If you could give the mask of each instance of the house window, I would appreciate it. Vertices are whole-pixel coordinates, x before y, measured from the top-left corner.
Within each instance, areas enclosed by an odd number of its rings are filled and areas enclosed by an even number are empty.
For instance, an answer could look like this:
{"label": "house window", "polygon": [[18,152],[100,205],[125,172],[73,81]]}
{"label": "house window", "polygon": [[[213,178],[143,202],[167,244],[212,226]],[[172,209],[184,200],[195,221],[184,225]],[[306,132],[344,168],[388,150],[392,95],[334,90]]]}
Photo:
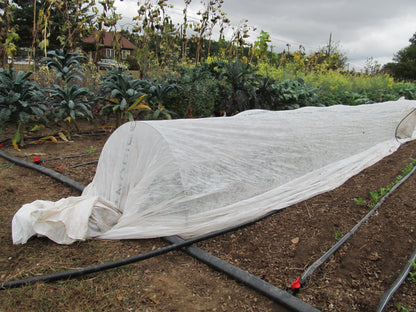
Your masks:
{"label": "house window", "polygon": [[114,58],[115,56],[115,54],[114,49],[107,48],[106,51],[106,57],[109,58]]}
{"label": "house window", "polygon": [[127,58],[130,54],[130,50],[122,50],[122,58],[123,60],[127,59]]}

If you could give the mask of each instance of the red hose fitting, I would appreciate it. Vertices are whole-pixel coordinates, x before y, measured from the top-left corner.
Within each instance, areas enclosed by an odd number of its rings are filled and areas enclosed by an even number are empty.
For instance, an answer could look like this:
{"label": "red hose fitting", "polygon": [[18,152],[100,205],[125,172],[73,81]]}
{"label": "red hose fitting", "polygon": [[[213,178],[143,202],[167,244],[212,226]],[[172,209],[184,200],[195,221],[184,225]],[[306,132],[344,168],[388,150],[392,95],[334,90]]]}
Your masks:
{"label": "red hose fitting", "polygon": [[293,282],[292,282],[291,286],[293,291],[297,291],[301,288],[301,284],[300,281],[301,277],[300,276]]}

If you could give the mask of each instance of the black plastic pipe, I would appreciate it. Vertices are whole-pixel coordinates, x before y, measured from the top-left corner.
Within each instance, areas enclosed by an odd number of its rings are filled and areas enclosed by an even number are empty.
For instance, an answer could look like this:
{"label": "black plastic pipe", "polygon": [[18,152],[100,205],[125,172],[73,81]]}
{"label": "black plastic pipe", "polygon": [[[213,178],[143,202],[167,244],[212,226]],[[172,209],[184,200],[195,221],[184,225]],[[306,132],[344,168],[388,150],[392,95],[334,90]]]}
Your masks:
{"label": "black plastic pipe", "polygon": [[360,222],[359,222],[345,235],[322,256],[310,266],[307,269],[302,275],[299,281],[301,287],[304,286],[309,278],[318,267],[320,266],[333,254],[349,239],[368,218],[375,213],[375,212],[390,195],[393,192],[403,183],[416,171],[416,166],[410,173],[401,179],[398,183],[393,186],[389,192],[382,197],[372,210],[370,210],[366,216],[362,218]]}
{"label": "black plastic pipe", "polygon": [[[188,246],[183,248],[185,252],[204,263],[228,275],[236,280],[241,282],[247,285],[273,300],[294,311],[319,311],[319,310],[302,301],[288,293],[261,279],[251,274],[208,253],[194,246]],[[184,240],[176,236],[173,236],[164,238],[172,243],[186,242]]]}
{"label": "black plastic pipe", "polygon": [[98,163],[98,160],[94,160],[92,161],[86,162],[77,164],[70,167],[70,168],[74,168],[78,167],[92,164],[97,163]]}
{"label": "black plastic pipe", "polygon": [[0,156],[4,158],[21,166],[36,170],[57,180],[71,186],[72,187],[80,192],[82,192],[85,187],[85,186],[55,171],[48,168],[43,167],[34,163],[31,163],[13,156],[5,152],[0,150]]}
{"label": "black plastic pipe", "polygon": [[402,271],[396,279],[394,283],[392,285],[389,290],[384,293],[378,305],[376,312],[382,312],[397,289],[399,288],[406,278],[411,270],[413,266],[412,262],[410,261],[416,261],[416,248]]}
{"label": "black plastic pipe", "polygon": [[77,158],[92,155],[97,153],[98,152],[93,152],[91,153],[75,155],[69,155],[60,157],[56,157],[44,159],[40,160],[40,162],[44,162],[56,160],[68,159],[73,158]]}
{"label": "black plastic pipe", "polygon": [[[246,272],[198,248],[191,245],[253,224],[274,214],[281,210],[270,212],[263,216],[248,222],[186,240],[184,240],[176,236],[165,237],[164,239],[171,242],[171,245],[152,251],[127,258],[98,265],[57,273],[7,282],[0,283],[0,290],[19,287],[30,284],[42,281],[47,282],[73,278],[141,261],[179,249],[182,249],[189,254],[220,271],[224,272],[237,280],[242,282],[271,299],[294,311],[305,312],[315,312],[319,310],[302,301],[288,293]],[[0,150],[0,156],[10,161],[18,164],[41,172],[73,187],[82,192],[85,186],[59,173],[52,170],[20,159],[12,156]]]}

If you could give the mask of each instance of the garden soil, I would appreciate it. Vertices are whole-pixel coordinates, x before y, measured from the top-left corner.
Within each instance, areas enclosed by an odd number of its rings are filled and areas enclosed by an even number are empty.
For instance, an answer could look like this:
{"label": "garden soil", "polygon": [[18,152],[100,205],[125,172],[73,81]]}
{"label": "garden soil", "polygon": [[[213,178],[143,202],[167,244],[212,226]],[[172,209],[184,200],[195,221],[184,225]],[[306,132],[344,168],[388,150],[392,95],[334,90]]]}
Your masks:
{"label": "garden soil", "polygon": [[[181,251],[173,252],[123,267],[70,280],[36,284],[8,290],[0,290],[0,311],[288,311],[283,307],[252,289],[201,263]],[[393,154],[355,176],[338,188],[282,210],[270,217],[250,226],[200,243],[196,246],[284,290],[316,260],[368,213],[368,205],[358,205],[353,198],[359,198],[368,203],[372,201],[369,192],[391,184],[416,155],[416,142],[409,142]],[[405,265],[416,246],[416,205],[414,199],[416,187],[416,174],[401,185],[340,249],[314,273],[296,296],[321,311],[374,311],[383,293],[390,287]],[[0,261],[0,281],[4,282],[84,267],[133,256],[167,245],[163,239],[133,240],[90,240],[66,246],[56,244],[45,238],[32,238],[24,245],[13,245],[11,238],[11,220],[16,211],[24,204],[39,199],[55,201],[67,196],[78,196],[79,192],[38,172],[18,166],[0,157],[0,238],[1,242]],[[112,130],[85,126],[82,133],[72,135],[71,140],[65,141],[55,132],[45,129],[43,133],[27,134],[26,145],[19,151],[14,150],[9,140],[4,141],[1,149],[15,156],[32,162],[35,157],[45,160],[39,165],[53,169],[85,185],[92,181],[100,151]],[[385,311],[416,310],[416,283],[407,279],[391,300]],[[38,138],[52,133],[58,142]],[[59,158],[70,155],[77,156],[72,158]],[[13,132],[6,132],[5,138]]]}

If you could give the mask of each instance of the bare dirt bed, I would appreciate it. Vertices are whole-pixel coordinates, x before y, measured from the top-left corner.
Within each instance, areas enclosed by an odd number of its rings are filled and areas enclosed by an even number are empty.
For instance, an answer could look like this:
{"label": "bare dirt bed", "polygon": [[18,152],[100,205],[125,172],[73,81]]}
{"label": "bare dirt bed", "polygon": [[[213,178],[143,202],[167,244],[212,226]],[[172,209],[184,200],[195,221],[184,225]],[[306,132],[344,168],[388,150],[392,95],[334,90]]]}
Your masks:
{"label": "bare dirt bed", "polygon": [[[210,268],[180,251],[175,251],[168,254],[116,269],[71,280],[48,283],[39,283],[25,287],[0,291],[0,311],[287,311],[283,307],[253,290]],[[251,226],[199,243],[198,247],[263,279],[284,290],[344,234],[348,232],[369,210],[368,206],[355,204],[354,197],[370,201],[369,192],[391,184],[416,155],[416,141],[404,145],[395,153],[350,179],[341,187],[285,209],[266,219]],[[313,274],[307,285],[299,290],[298,298],[323,311],[374,311],[382,295],[394,281],[408,260],[416,246],[416,212],[414,200],[416,175],[403,184],[353,236],[341,249]],[[23,204],[39,199],[55,201],[67,196],[78,196],[79,192],[35,171],[17,166],[0,157],[0,237],[2,245],[0,253],[0,282],[53,273],[102,263],[131,256],[164,246],[166,242],[161,239],[112,241],[91,240],[66,246],[58,245],[45,238],[32,238],[24,245],[13,245],[11,238],[11,221],[14,214]],[[7,140],[0,149],[30,162],[35,156],[45,160],[41,165],[56,170],[85,185],[93,179],[99,154],[110,132],[92,130],[72,137],[72,142],[28,144],[20,152],[14,151]],[[407,280],[396,293],[389,304],[387,311],[400,311],[397,305],[410,309],[416,309],[416,284]],[[51,158],[83,154],[79,157],[47,160]]]}

